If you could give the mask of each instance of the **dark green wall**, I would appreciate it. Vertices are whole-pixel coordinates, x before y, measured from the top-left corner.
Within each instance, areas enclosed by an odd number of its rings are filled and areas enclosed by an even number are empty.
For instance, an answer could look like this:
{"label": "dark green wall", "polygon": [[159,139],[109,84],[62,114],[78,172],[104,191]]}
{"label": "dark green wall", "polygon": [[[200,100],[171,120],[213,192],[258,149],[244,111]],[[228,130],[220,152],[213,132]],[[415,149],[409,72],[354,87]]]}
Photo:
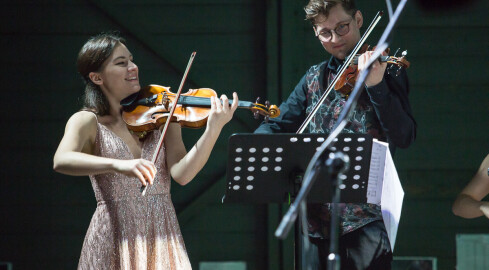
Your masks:
{"label": "dark green wall", "polygon": [[[0,48],[2,52],[1,69],[3,104],[0,108],[2,125],[0,185],[0,261],[12,261],[15,269],[72,269],[76,266],[84,235],[96,205],[88,178],[66,176],[52,172],[52,157],[63,132],[66,119],[79,108],[82,84],[76,73],[75,64],[77,52],[88,37],[101,31],[118,30],[124,34],[139,66],[142,84],[154,83],[177,88],[190,53],[194,50],[198,52],[186,87],[208,87],[229,95],[235,90],[242,100],[255,100],[258,95],[276,104],[285,99],[308,67],[328,58],[304,18],[302,8],[307,1],[214,0],[72,1],[19,1],[3,1],[0,13]],[[453,269],[455,265],[455,233],[487,233],[487,219],[464,220],[453,216],[450,209],[453,199],[474,173],[489,148],[487,137],[489,79],[486,74],[489,54],[489,23],[487,19],[488,1],[476,1],[471,7],[425,12],[413,1],[409,1],[390,47],[407,49],[411,66],[408,71],[411,87],[410,99],[418,126],[417,140],[409,149],[396,151],[395,161],[406,195],[394,256],[434,256],[438,258],[439,269]],[[224,130],[208,164],[193,182],[184,187],[172,185],[172,195],[193,267],[197,270],[199,261],[246,261],[249,269],[291,269],[292,245],[290,239],[283,244],[272,236],[280,217],[279,206],[220,204],[224,188],[227,141],[229,135],[236,132],[251,132],[258,124],[247,111],[239,111],[234,119]],[[358,4],[368,23],[379,8],[385,10],[385,1],[358,0]],[[196,141],[203,130],[184,130],[184,139],[188,148]],[[387,22],[387,15],[367,42],[375,44]]]}

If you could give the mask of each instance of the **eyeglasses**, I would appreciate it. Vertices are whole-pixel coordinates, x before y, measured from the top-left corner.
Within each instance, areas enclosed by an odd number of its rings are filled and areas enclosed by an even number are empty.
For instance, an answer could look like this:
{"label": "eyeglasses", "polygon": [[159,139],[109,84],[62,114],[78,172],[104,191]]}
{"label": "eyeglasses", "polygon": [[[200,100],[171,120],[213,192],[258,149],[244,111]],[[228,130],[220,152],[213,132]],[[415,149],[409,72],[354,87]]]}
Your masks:
{"label": "eyeglasses", "polygon": [[332,38],[332,34],[333,30],[335,32],[337,36],[343,36],[349,33],[349,26],[353,19],[352,17],[349,22],[338,25],[335,29],[331,30],[324,30],[320,33],[315,35],[322,41],[325,42],[329,42]]}

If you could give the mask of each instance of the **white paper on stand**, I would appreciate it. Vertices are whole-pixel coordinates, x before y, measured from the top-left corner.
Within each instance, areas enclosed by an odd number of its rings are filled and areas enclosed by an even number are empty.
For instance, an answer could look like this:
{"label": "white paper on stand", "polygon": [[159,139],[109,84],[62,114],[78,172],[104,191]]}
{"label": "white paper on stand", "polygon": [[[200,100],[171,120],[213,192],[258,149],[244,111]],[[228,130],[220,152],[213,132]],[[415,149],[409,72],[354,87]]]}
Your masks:
{"label": "white paper on stand", "polygon": [[384,222],[391,245],[392,252],[393,251],[400,219],[404,193],[387,143],[374,139],[373,142],[369,176],[367,194],[367,202],[370,203],[380,205]]}
{"label": "white paper on stand", "polygon": [[380,142],[374,139],[372,145],[372,151],[370,163],[369,177],[368,181],[367,194],[367,203],[381,205],[382,188],[385,166],[385,160],[387,147]]}

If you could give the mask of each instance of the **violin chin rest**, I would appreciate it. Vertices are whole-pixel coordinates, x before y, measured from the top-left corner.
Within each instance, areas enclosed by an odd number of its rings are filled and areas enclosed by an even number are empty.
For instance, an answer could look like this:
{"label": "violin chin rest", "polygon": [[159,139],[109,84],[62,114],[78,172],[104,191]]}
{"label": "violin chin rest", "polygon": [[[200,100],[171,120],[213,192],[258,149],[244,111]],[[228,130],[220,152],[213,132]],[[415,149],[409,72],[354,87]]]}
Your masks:
{"label": "violin chin rest", "polygon": [[138,96],[139,92],[137,93],[131,94],[131,95],[127,97],[122,100],[121,99],[120,105],[124,107],[130,106],[131,104],[135,102]]}

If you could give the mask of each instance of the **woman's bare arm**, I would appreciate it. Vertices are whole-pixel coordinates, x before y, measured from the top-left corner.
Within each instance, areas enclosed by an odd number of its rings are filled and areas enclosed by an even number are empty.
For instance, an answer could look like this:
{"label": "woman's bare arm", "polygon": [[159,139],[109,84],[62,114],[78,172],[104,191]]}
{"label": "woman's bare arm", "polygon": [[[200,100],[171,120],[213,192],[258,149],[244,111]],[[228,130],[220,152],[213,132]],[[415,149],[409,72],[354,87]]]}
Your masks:
{"label": "woman's bare arm", "polygon": [[101,157],[93,155],[94,143],[97,130],[97,120],[94,114],[86,111],[82,111],[74,114],[68,121],[66,126],[64,135],[53,158],[53,170],[64,174],[78,176],[104,173],[109,172],[118,172],[130,176],[137,177],[144,186],[148,180],[151,184],[152,183],[156,170],[153,164],[149,161],[143,159],[123,160],[114,159]]}
{"label": "woman's bare arm", "polygon": [[484,215],[489,218],[489,202],[482,201],[483,198],[489,194],[489,178],[488,174],[489,162],[489,154],[483,161],[480,166],[478,171],[467,185],[461,192],[457,197],[452,207],[452,210],[455,215],[465,218],[475,218]]}

